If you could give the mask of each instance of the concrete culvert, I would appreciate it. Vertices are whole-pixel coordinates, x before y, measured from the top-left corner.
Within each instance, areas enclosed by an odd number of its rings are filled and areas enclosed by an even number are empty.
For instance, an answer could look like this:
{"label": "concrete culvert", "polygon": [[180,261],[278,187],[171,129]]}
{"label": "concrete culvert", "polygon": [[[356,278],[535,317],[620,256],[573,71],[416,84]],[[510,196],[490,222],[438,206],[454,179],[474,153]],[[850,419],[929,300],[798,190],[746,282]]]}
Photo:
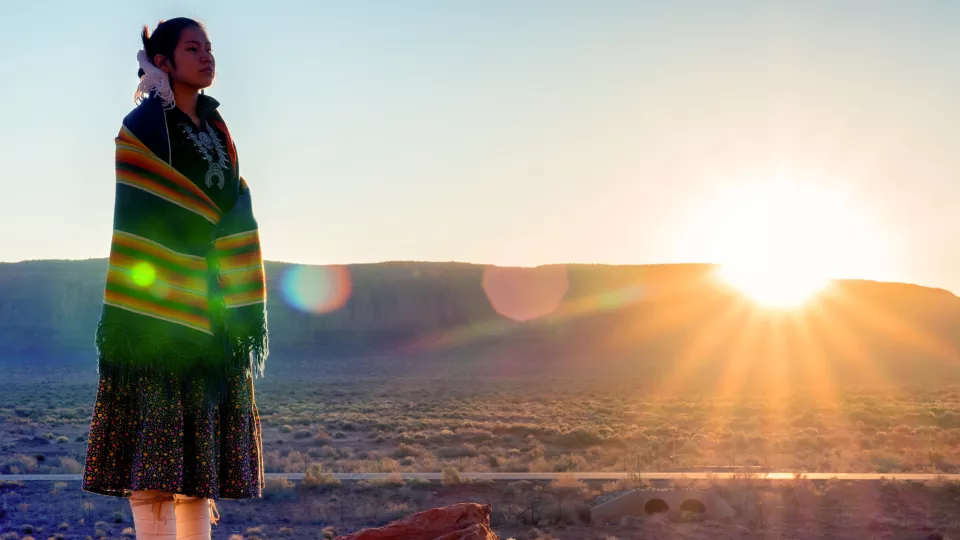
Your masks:
{"label": "concrete culvert", "polygon": [[706,508],[704,504],[700,501],[695,499],[688,499],[681,504],[680,509],[681,512],[686,512],[698,514],[702,514],[706,513]]}
{"label": "concrete culvert", "polygon": [[669,511],[669,505],[664,500],[660,499],[650,499],[644,506],[644,510],[647,514],[651,514],[664,513]]}

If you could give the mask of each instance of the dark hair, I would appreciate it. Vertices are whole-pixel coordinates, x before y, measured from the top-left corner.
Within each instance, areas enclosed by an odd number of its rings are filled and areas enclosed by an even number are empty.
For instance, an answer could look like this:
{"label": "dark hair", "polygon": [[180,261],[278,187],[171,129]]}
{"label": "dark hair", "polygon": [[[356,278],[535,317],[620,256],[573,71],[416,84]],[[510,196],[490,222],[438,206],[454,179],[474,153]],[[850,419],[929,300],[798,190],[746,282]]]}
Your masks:
{"label": "dark hair", "polygon": [[[148,27],[144,25],[141,35],[144,50],[149,61],[153,63],[155,56],[159,54],[167,58],[175,69],[174,52],[180,39],[181,32],[185,29],[193,27],[203,28],[202,23],[189,18],[179,17],[159,22],[157,27],[151,34]],[[144,73],[143,69],[138,69],[138,77],[142,77]]]}

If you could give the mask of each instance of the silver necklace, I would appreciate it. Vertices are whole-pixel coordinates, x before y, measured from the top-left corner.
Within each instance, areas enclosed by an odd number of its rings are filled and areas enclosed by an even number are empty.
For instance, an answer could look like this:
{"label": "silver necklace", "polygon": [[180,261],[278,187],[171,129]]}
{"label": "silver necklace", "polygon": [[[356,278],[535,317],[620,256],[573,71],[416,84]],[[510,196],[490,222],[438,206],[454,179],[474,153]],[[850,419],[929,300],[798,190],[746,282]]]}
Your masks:
{"label": "silver necklace", "polygon": [[[182,124],[182,128],[203,157],[208,163],[208,169],[205,176],[205,183],[208,188],[212,187],[215,181],[220,190],[225,186],[225,174],[229,167],[228,158],[219,138],[208,121],[205,131],[194,133],[192,127],[186,124]],[[215,150],[217,157],[215,162],[209,150]]]}

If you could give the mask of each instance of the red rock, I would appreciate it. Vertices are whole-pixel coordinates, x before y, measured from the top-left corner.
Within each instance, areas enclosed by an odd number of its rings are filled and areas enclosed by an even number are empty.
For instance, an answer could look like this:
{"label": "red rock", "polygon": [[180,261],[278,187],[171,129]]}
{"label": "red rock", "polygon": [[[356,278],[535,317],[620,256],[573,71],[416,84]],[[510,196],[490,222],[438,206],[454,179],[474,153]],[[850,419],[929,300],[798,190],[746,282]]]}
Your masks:
{"label": "red rock", "polygon": [[491,506],[474,503],[460,503],[455,505],[427,510],[390,523],[380,528],[367,529],[345,536],[336,537],[336,540],[501,540],[490,528]]}

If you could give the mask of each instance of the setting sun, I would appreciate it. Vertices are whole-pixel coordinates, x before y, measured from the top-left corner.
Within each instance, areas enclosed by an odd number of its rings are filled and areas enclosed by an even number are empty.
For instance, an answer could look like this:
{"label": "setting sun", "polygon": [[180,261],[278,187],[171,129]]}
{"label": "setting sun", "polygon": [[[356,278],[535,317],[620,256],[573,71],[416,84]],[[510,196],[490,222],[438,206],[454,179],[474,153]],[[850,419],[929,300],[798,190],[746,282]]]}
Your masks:
{"label": "setting sun", "polygon": [[799,306],[814,298],[833,279],[855,271],[869,235],[856,209],[836,193],[813,184],[782,180],[774,180],[740,187],[712,200],[701,218],[699,240],[709,247],[715,261],[720,263],[718,274],[722,281],[736,289],[759,305],[775,308],[787,308]]}
{"label": "setting sun", "polygon": [[754,301],[767,307],[780,308],[788,308],[800,306],[812,299],[830,283],[829,277],[820,275],[815,271],[809,271],[804,268],[792,268],[788,265],[781,267],[774,262],[768,263],[760,261],[752,264],[732,264],[721,266],[719,270],[719,276],[725,282],[735,288]]}

